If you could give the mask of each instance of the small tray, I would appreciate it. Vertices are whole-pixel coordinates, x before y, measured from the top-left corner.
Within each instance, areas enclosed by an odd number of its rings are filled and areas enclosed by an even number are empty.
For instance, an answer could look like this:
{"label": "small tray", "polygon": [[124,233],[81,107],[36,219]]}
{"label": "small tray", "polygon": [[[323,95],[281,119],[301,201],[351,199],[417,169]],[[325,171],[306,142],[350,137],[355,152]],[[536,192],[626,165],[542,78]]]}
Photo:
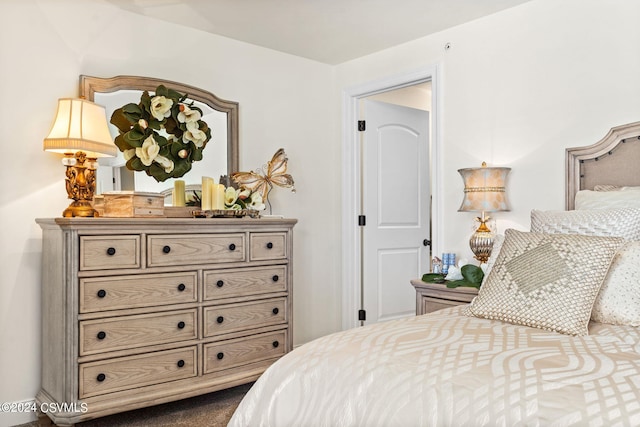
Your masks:
{"label": "small tray", "polygon": [[246,209],[238,210],[229,209],[227,210],[193,210],[192,214],[194,218],[236,218],[248,216],[252,218],[258,218],[260,215],[259,211],[250,209]]}

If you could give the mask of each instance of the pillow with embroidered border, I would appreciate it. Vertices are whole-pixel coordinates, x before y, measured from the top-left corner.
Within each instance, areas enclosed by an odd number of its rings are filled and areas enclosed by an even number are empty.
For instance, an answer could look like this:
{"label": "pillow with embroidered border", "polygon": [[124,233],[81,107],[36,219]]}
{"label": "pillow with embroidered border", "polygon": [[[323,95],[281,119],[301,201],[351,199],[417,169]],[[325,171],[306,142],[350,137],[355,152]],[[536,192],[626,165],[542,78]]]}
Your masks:
{"label": "pillow with embroidered border", "polygon": [[624,239],[617,237],[602,237],[571,234],[552,234],[525,232],[508,229],[501,249],[488,278],[468,307],[468,315],[548,330],[570,335],[588,335],[588,325],[593,305],[613,258]]}

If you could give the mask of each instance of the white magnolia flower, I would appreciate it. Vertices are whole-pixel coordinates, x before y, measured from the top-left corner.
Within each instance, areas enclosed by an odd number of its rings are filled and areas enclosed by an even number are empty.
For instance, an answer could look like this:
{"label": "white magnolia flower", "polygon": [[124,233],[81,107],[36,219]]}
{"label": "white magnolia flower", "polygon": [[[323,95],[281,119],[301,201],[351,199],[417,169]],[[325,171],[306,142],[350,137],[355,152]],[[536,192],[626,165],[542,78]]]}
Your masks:
{"label": "white magnolia flower", "polygon": [[238,192],[235,188],[231,187],[227,187],[225,191],[224,200],[225,198],[225,205],[229,206],[230,207],[234,205],[238,197]]}
{"label": "white magnolia flower", "polygon": [[183,138],[185,142],[192,141],[197,148],[202,148],[207,138],[206,134],[198,128],[198,124],[193,122],[189,122],[191,123],[187,123],[187,131],[183,133]]}
{"label": "white magnolia flower", "polygon": [[153,137],[153,134],[144,141],[142,147],[135,147],[135,154],[141,159],[142,163],[146,166],[150,166],[154,160],[158,155],[160,148],[159,146]]}
{"label": "white magnolia flower", "polygon": [[261,196],[261,195],[256,193],[251,197],[251,201],[247,204],[248,207],[254,210],[258,210],[260,211],[265,209],[265,205]]}
{"label": "white magnolia flower", "polygon": [[201,117],[200,111],[189,108],[186,104],[180,104],[180,112],[177,117],[180,123],[193,123],[199,121]]}
{"label": "white magnolia flower", "polygon": [[126,161],[130,160],[132,158],[136,155],[136,149],[134,148],[130,149],[128,149],[123,152],[123,156]]}
{"label": "white magnolia flower", "polygon": [[167,98],[163,96],[156,96],[151,99],[150,111],[153,117],[160,121],[167,117],[171,116],[171,108],[173,105],[173,100]]}
{"label": "white magnolia flower", "polygon": [[463,278],[461,271],[461,269],[452,265],[453,266],[449,266],[448,272],[445,278],[445,280],[450,280],[448,281],[457,280],[462,280]]}
{"label": "white magnolia flower", "polygon": [[164,169],[166,173],[169,173],[173,171],[175,166],[173,161],[163,156],[159,155],[153,160],[157,163],[161,165]]}

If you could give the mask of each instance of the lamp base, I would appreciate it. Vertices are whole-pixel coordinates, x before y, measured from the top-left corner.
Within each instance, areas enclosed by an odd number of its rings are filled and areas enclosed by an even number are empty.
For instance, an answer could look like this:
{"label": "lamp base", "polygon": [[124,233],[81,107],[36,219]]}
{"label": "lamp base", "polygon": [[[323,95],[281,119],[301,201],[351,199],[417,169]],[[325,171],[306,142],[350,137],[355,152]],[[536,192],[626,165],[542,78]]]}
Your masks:
{"label": "lamp base", "polygon": [[93,217],[98,216],[96,211],[93,207],[91,203],[85,200],[78,200],[71,203],[63,212],[62,217]]}
{"label": "lamp base", "polygon": [[63,212],[63,217],[92,217],[97,216],[97,212],[92,205],[95,189],[95,172],[96,158],[87,158],[86,153],[79,151],[75,153],[66,153],[62,163],[66,166],[66,180],[65,182],[68,198],[74,200]]}
{"label": "lamp base", "polygon": [[485,217],[484,211],[481,217],[475,218],[481,223],[469,240],[469,244],[474,256],[481,264],[487,262],[491,254],[495,235],[493,231],[490,230],[486,224],[490,217]]}

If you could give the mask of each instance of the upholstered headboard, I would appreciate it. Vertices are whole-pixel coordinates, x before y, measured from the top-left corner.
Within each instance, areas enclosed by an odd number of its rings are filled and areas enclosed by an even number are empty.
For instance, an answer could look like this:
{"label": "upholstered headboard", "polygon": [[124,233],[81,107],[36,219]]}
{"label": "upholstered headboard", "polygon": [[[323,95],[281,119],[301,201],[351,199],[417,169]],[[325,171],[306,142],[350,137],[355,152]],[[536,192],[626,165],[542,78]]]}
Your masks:
{"label": "upholstered headboard", "polygon": [[593,190],[595,185],[640,186],[640,122],[632,123],[612,128],[605,137],[591,146],[570,148],[566,149],[566,210],[574,209],[575,196],[578,191],[586,189]]}

